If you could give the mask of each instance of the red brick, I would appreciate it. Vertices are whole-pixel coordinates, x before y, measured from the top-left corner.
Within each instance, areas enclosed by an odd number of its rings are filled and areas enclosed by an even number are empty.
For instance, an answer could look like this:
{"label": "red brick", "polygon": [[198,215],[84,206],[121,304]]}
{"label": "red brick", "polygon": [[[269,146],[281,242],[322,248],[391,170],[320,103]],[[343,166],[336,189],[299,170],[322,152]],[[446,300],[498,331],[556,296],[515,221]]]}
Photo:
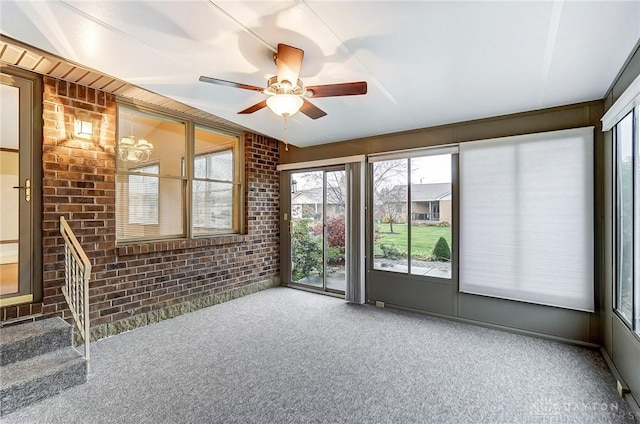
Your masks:
{"label": "red brick", "polygon": [[[111,93],[81,87],[46,77],[44,90],[47,95],[44,107],[47,118],[43,142],[43,169],[44,215],[43,228],[44,302],[30,305],[30,313],[46,316],[70,316],[60,291],[63,282],[64,270],[59,224],[60,214],[67,218],[92,262],[93,270],[90,293],[91,309],[91,322],[94,326],[190,300],[271,278],[279,275],[278,206],[279,173],[274,169],[279,161],[278,142],[263,136],[249,134],[245,135],[245,209],[248,234],[187,240],[141,243],[120,247],[115,244],[115,139],[116,121],[115,98]],[[92,142],[64,138],[64,131],[71,131],[75,114],[78,110],[89,111],[101,134]],[[4,320],[27,311],[27,308],[4,307],[0,309],[0,318]],[[84,89],[86,102],[72,101],[72,97],[81,96]],[[94,101],[99,107],[91,106]]]}

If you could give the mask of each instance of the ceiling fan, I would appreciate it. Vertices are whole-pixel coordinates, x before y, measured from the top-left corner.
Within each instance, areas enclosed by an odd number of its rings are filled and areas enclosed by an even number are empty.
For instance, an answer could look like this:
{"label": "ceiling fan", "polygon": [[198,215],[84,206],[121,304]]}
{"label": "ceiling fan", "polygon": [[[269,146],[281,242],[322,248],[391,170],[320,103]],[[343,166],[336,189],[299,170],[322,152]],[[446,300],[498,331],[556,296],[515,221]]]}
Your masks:
{"label": "ceiling fan", "polygon": [[305,87],[303,83],[298,78],[302,63],[304,51],[294,47],[279,43],[274,58],[277,68],[277,74],[269,79],[265,88],[208,77],[200,76],[199,81],[259,92],[268,95],[268,98],[237,113],[240,114],[249,114],[267,107],[277,114],[286,118],[299,111],[313,119],[324,117],[326,113],[305,98],[332,97],[340,96],[361,95],[367,93],[367,81],[334,84],[318,85]]}

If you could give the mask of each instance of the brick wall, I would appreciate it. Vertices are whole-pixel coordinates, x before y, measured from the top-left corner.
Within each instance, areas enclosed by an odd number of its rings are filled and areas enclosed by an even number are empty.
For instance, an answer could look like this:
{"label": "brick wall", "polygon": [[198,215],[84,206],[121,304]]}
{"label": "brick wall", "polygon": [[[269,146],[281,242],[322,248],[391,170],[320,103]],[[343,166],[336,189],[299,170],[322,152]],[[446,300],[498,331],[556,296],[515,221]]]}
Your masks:
{"label": "brick wall", "polygon": [[[74,84],[44,77],[43,132],[43,299],[41,303],[2,308],[0,318],[4,320],[38,318],[44,316],[60,316],[69,320],[70,314],[61,292],[64,277],[62,240],[59,234],[59,216],[65,216],[93,264],[90,287],[90,314],[92,327],[102,327],[126,319],[144,316],[143,325],[154,311],[163,311],[172,306],[191,305],[174,310],[173,314],[194,309],[195,305],[207,306],[217,301],[211,297],[261,283],[277,283],[279,272],[279,176],[276,169],[279,157],[279,146],[276,140],[252,134],[245,134],[245,204],[246,234],[188,240],[166,241],[115,246],[115,149],[116,107],[114,95]],[[79,114],[93,122],[94,135],[91,140],[83,140],[73,136],[74,120]]]}

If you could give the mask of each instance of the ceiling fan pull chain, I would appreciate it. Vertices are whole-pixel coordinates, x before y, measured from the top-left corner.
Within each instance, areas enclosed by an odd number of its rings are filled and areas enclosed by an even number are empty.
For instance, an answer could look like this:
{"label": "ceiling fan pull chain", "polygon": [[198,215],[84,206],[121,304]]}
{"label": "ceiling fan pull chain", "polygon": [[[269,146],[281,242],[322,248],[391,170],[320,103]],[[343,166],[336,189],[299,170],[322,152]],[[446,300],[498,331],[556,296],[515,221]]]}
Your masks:
{"label": "ceiling fan pull chain", "polygon": [[288,127],[287,114],[283,115],[285,127],[285,151],[288,151]]}

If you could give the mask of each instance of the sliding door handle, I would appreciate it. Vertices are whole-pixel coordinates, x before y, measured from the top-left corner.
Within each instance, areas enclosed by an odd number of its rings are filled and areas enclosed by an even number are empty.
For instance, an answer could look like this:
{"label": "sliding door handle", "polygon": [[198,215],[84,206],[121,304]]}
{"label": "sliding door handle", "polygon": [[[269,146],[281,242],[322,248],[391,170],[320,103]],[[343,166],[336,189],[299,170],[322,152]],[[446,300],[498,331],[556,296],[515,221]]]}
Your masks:
{"label": "sliding door handle", "polygon": [[31,183],[30,179],[26,179],[25,182],[24,186],[15,186],[12,188],[17,189],[24,189],[25,191],[25,201],[30,202],[31,194]]}

